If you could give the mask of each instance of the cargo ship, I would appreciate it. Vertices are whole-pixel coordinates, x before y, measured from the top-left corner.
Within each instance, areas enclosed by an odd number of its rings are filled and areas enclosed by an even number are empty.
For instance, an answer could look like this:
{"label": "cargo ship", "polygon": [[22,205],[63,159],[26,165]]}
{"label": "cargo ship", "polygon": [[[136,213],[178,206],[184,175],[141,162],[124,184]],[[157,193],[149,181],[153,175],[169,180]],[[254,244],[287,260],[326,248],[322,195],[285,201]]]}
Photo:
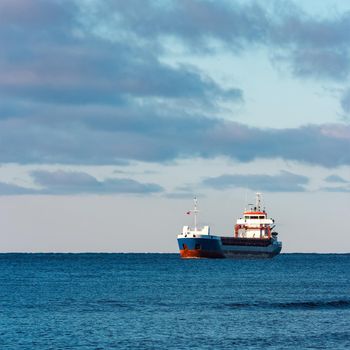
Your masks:
{"label": "cargo ship", "polygon": [[275,225],[274,220],[268,217],[267,213],[262,206],[262,197],[261,193],[256,193],[256,200],[255,204],[248,204],[248,209],[244,209],[243,216],[236,221],[232,236],[224,236],[212,235],[209,226],[197,227],[198,204],[196,197],[194,200],[194,209],[185,213],[189,215],[193,214],[194,218],[194,227],[184,226],[182,232],[177,237],[181,258],[271,258],[279,254],[282,248],[282,242],[278,241],[278,233],[274,231]]}

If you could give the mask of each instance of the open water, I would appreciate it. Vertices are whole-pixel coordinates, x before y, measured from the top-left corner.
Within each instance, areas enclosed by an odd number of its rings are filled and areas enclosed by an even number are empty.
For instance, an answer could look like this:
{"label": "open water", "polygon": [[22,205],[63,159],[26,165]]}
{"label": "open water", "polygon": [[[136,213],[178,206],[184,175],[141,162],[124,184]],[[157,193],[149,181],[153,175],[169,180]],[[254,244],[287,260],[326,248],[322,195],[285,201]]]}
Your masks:
{"label": "open water", "polygon": [[181,260],[177,254],[0,254],[0,350],[33,349],[254,349],[350,349],[350,255],[283,254],[271,260]]}

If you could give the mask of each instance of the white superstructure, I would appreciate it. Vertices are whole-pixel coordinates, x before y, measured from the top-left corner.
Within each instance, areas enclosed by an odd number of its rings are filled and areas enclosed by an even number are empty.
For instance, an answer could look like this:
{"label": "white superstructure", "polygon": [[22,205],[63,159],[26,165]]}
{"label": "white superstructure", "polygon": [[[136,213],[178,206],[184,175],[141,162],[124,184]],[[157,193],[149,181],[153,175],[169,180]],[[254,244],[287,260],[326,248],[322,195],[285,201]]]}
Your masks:
{"label": "white superstructure", "polygon": [[198,215],[199,211],[198,208],[198,202],[196,196],[194,199],[194,209],[185,213],[189,215],[193,214],[194,218],[194,223],[193,227],[189,226],[183,226],[183,228],[182,233],[177,236],[177,238],[201,238],[220,239],[219,237],[213,236],[210,233],[210,227],[206,225],[200,228],[198,226]]}
{"label": "white superstructure", "polygon": [[249,209],[244,211],[242,218],[238,219],[235,228],[235,238],[246,238],[267,239],[271,238],[272,232],[271,232],[274,227],[274,220],[267,217],[267,214],[264,208],[262,208],[261,201],[261,193],[256,193],[256,204],[249,204]]}

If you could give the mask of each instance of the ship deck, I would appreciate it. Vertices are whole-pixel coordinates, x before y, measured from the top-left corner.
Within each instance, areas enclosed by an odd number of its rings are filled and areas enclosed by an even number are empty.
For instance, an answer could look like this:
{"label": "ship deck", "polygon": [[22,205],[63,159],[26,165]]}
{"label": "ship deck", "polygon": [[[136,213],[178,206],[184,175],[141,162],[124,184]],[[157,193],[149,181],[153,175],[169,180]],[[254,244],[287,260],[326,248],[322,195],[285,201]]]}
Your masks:
{"label": "ship deck", "polygon": [[272,243],[272,239],[254,238],[245,238],[225,237],[220,237],[221,239],[222,245],[226,246],[230,245],[239,246],[259,246],[264,247],[268,246]]}

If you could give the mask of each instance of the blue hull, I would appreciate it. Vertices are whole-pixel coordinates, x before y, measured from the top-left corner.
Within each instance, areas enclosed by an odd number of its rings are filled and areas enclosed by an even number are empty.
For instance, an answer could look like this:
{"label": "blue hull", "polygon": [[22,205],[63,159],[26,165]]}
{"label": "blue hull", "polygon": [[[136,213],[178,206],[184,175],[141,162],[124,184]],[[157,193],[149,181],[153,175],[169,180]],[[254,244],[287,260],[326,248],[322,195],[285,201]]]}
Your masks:
{"label": "blue hull", "polygon": [[224,237],[218,237],[212,236],[212,238],[193,238],[189,237],[185,238],[178,238],[178,244],[181,257],[186,258],[271,258],[279,254],[281,250],[281,244],[272,240],[237,239]]}
{"label": "blue hull", "polygon": [[221,241],[217,239],[199,238],[178,238],[178,244],[181,256],[181,257],[186,258],[225,258],[221,248]]}

